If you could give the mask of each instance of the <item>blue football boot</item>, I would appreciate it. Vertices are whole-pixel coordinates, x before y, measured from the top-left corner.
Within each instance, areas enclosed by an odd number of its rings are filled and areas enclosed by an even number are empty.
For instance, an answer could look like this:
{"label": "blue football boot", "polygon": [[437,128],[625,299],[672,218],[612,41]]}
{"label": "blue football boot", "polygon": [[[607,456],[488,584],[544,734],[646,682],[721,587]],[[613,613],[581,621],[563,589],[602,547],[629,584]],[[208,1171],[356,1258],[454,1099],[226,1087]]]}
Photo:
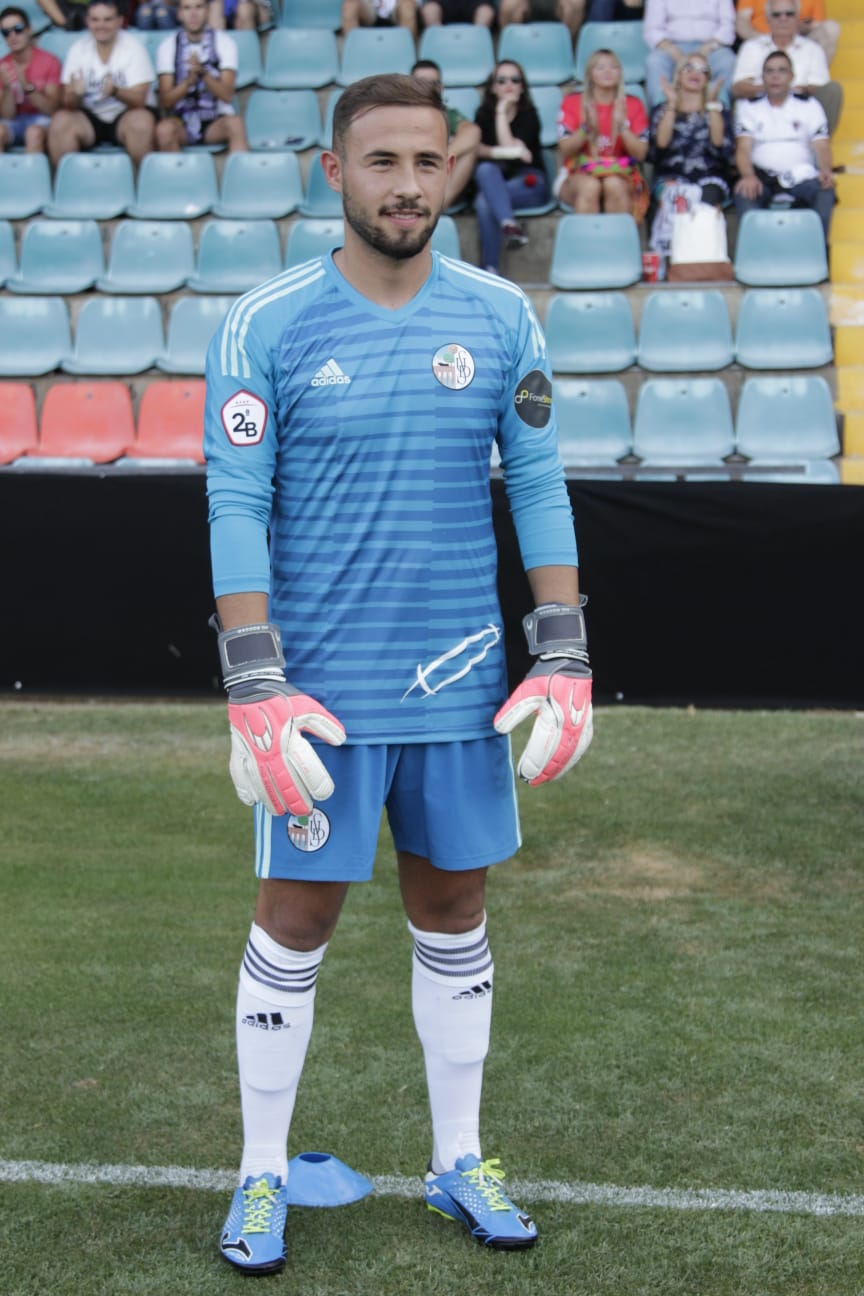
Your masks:
{"label": "blue football boot", "polygon": [[281,1178],[266,1173],[257,1178],[249,1175],[243,1185],[235,1190],[220,1239],[220,1253],[229,1262],[243,1272],[250,1274],[264,1274],[277,1272],[283,1268],[286,1258],[284,1234],[288,1206],[287,1190]]}
{"label": "blue football boot", "polygon": [[505,1176],[498,1159],[482,1160],[471,1154],[457,1160],[454,1170],[435,1175],[430,1170],[425,1179],[425,1200],[429,1209],[447,1218],[463,1223],[475,1239],[483,1245],[500,1250],[519,1250],[532,1247],[537,1239],[537,1228],[529,1215],[517,1207],[506,1195],[501,1186]]}

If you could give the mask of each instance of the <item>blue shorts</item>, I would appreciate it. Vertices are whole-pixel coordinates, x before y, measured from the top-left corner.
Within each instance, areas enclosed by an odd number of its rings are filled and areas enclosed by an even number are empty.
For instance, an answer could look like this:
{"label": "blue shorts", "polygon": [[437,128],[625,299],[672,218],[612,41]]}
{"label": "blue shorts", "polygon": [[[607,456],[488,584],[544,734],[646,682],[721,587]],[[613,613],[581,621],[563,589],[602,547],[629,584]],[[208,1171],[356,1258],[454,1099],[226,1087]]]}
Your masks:
{"label": "blue shorts", "polygon": [[22,147],[25,142],[25,132],[30,125],[38,125],[46,127],[50,124],[51,116],[40,114],[23,114],[14,118],[8,119],[3,119],[3,123],[11,133],[11,147]]}
{"label": "blue shorts", "polygon": [[255,865],[257,877],[326,881],[365,881],[372,877],[382,812],[385,808],[395,848],[427,858],[438,868],[455,872],[488,866],[513,856],[521,842],[509,737],[497,735],[483,739],[449,743],[316,747],[335,783],[335,793],[306,816],[273,816],[260,805],[255,808]]}

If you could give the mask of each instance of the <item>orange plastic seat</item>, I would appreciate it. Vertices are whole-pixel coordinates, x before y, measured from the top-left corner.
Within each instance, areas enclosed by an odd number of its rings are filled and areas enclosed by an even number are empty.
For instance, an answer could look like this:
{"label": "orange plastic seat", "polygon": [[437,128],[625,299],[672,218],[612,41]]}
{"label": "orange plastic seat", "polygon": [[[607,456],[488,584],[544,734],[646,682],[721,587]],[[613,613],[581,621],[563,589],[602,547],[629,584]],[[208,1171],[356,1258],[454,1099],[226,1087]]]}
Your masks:
{"label": "orange plastic seat", "polygon": [[181,459],[203,463],[203,435],[205,383],[203,379],[181,380],[151,380],[142,395],[138,415],[138,437],[128,452],[130,457]]}
{"label": "orange plastic seat", "polygon": [[7,464],[25,454],[31,453],[37,446],[37,424],[35,398],[33,390],[29,383],[9,381],[0,383],[0,463]]}
{"label": "orange plastic seat", "polygon": [[47,391],[42,409],[37,455],[64,458],[87,459],[95,463],[111,462],[123,456],[134,439],[134,418],[130,391],[124,381],[111,380],[88,382],[56,382]]}

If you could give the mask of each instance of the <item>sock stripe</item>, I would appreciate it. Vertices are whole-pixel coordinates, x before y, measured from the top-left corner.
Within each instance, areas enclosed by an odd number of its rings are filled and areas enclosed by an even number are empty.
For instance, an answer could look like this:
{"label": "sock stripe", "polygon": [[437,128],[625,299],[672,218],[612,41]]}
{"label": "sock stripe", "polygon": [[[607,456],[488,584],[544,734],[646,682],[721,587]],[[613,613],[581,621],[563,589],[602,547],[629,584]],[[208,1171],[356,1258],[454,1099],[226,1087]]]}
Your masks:
{"label": "sock stripe", "polygon": [[321,963],[321,956],[303,967],[287,969],[276,965],[265,958],[249,938],[243,960],[243,969],[252,980],[271,989],[291,994],[304,994],[314,989]]}
{"label": "sock stripe", "polygon": [[414,939],[414,954],[418,962],[427,969],[441,976],[450,977],[475,978],[490,968],[493,962],[489,948],[488,940],[484,933],[483,937],[472,944],[445,951],[438,947]]}

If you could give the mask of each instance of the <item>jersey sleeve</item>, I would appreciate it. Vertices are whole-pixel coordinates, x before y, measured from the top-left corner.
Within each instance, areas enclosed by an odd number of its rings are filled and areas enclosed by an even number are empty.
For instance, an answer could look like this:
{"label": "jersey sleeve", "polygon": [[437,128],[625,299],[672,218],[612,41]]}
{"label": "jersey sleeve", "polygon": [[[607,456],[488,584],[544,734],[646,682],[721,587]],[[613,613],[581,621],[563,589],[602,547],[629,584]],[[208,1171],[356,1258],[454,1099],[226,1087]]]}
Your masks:
{"label": "jersey sleeve", "polygon": [[218,597],[226,594],[270,590],[268,537],[278,445],[272,358],[241,300],[231,310],[210,344],[206,366],[206,390],[204,434],[214,594]]}

